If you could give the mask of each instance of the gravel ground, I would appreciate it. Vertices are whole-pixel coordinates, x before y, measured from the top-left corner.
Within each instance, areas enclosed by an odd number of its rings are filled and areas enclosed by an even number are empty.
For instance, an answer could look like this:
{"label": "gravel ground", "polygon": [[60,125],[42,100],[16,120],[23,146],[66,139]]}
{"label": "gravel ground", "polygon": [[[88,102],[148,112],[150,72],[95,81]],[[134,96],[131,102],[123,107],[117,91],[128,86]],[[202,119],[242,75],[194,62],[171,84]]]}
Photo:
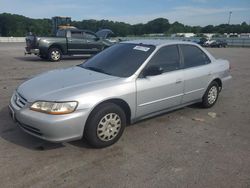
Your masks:
{"label": "gravel ground", "polygon": [[[21,131],[9,117],[7,105],[13,91],[18,85],[31,76],[48,70],[76,65],[83,61],[84,57],[69,57],[60,62],[54,63],[43,61],[34,56],[24,56],[23,51],[24,43],[0,43],[0,170],[0,177],[1,187],[102,187],[188,187],[192,188],[199,187],[228,187],[250,188],[250,61],[250,48],[232,48],[208,49],[215,57],[228,59],[231,63],[233,78],[228,88],[223,90],[216,105],[210,109],[202,109],[197,105],[190,106],[161,116],[143,121],[127,127],[120,141],[113,146],[103,149],[91,149],[82,141],[59,144],[52,144],[33,137]],[[209,111],[217,114],[215,118],[208,115]]]}

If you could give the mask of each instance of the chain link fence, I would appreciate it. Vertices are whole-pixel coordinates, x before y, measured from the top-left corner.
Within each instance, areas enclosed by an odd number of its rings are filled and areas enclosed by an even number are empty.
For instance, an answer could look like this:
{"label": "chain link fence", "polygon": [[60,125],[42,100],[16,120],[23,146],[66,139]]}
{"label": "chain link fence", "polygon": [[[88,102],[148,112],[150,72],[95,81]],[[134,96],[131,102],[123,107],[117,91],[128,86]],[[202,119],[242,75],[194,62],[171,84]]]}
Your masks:
{"label": "chain link fence", "polygon": [[[221,40],[225,40],[228,44],[228,46],[237,47],[250,47],[250,38],[212,38],[213,40],[217,40],[217,39]],[[166,37],[160,36],[162,37],[119,37],[119,39],[124,40],[129,40],[146,39],[161,39],[172,40],[176,40],[193,41],[194,42],[199,40],[201,38],[195,37],[186,38],[184,37]],[[0,42],[25,42],[25,37],[0,37]]]}
{"label": "chain link fence", "polygon": [[[250,47],[250,38],[212,38],[212,40],[225,40],[228,44],[228,46],[237,47]],[[200,37],[188,37],[190,38],[184,37],[166,37],[160,36],[162,37],[123,37],[119,39],[124,40],[131,40],[148,39],[160,39],[171,40],[175,40],[190,41],[195,42],[199,41]]]}

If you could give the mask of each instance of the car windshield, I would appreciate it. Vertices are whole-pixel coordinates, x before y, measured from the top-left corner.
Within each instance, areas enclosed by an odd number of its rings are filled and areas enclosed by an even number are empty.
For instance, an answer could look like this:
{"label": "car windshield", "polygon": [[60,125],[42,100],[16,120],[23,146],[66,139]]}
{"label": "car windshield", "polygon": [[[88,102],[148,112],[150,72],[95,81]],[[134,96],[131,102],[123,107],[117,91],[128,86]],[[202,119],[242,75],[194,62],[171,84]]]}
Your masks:
{"label": "car windshield", "polygon": [[120,43],[115,45],[114,45],[101,52],[85,62],[85,63],[79,65],[80,67],[98,72],[99,72],[110,75],[120,77],[128,77],[135,73],[136,71],[142,64],[150,55],[154,50],[155,46],[151,45],[137,44],[124,43]]}

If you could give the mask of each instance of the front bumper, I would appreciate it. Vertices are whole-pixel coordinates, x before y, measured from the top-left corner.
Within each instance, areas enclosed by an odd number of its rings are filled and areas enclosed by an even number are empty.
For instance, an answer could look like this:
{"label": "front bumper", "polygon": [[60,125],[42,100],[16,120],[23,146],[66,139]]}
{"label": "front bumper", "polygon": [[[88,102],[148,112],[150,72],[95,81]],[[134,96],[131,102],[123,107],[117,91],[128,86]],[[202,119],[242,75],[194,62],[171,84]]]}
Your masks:
{"label": "front bumper", "polygon": [[81,139],[83,135],[84,128],[88,115],[88,110],[78,110],[70,114],[60,115],[52,115],[33,111],[28,108],[29,104],[27,104],[21,109],[15,102],[12,96],[9,106],[12,117],[17,124],[21,128],[26,132],[32,135],[45,140],[52,142],[63,142]]}
{"label": "front bumper", "polygon": [[28,54],[32,54],[39,55],[40,54],[40,50],[35,48],[36,49],[25,47],[25,53],[24,51],[25,55]]}

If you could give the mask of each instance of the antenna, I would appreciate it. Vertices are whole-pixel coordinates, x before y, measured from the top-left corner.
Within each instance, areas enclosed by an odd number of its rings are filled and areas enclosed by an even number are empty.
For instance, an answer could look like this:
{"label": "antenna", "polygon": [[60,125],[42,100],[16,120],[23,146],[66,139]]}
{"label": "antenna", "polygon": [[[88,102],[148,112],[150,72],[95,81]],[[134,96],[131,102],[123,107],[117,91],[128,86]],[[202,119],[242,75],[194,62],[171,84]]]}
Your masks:
{"label": "antenna", "polygon": [[228,24],[230,24],[231,19],[232,11],[230,11],[229,14]]}

